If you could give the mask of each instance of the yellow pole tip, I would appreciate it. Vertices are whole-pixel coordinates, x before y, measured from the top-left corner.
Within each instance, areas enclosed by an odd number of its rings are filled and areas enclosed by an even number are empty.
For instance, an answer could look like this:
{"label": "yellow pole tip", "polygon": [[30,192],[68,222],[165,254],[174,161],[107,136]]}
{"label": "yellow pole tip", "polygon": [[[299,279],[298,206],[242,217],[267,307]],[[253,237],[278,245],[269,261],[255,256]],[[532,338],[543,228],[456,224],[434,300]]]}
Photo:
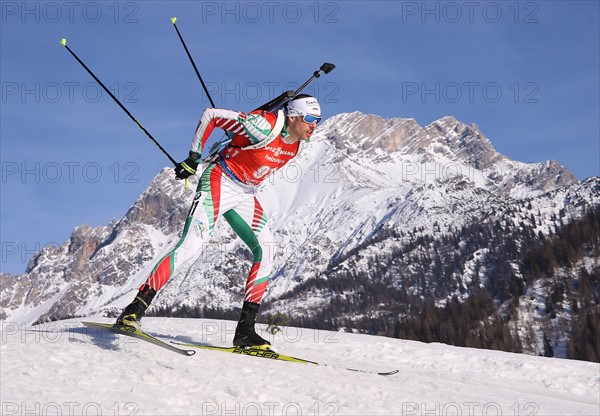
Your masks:
{"label": "yellow pole tip", "polygon": [[66,38],[62,38],[60,42],[61,45],[66,46],[66,42],[67,44]]}
{"label": "yellow pole tip", "polygon": [[172,23],[175,24],[177,20],[177,18],[176,17],[172,17],[171,20]]}

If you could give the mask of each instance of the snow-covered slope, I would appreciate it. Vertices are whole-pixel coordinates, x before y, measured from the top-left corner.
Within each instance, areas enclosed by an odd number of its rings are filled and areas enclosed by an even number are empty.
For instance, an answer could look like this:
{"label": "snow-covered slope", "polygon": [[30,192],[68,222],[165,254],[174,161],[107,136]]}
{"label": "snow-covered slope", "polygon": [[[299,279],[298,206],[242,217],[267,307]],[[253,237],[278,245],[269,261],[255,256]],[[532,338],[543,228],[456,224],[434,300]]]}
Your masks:
{"label": "snow-covered slope", "polygon": [[[144,342],[85,328],[77,320],[67,320],[33,327],[5,324],[1,327],[0,413],[4,415],[40,414],[185,415],[476,415],[599,415],[600,364],[547,358],[494,351],[452,347],[440,344],[427,344],[364,335],[285,328],[271,339],[281,352],[330,364],[324,367],[272,361],[217,352],[201,351],[191,357],[181,356]],[[144,325],[148,331],[167,340],[171,339],[229,345],[235,322],[196,319],[147,318]],[[399,369],[400,373],[389,377],[346,371],[345,366],[376,370]]]}

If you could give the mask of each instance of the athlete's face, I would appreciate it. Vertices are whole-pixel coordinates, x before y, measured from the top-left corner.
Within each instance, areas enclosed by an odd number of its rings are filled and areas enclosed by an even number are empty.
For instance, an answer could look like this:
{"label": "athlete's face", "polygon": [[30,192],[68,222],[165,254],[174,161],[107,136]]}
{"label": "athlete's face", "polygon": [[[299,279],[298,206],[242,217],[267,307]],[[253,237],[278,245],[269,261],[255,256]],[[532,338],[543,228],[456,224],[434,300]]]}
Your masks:
{"label": "athlete's face", "polygon": [[291,139],[295,141],[300,140],[309,140],[313,133],[317,125],[317,120],[315,120],[310,123],[304,120],[305,117],[301,116],[293,116],[288,118],[287,129]]}

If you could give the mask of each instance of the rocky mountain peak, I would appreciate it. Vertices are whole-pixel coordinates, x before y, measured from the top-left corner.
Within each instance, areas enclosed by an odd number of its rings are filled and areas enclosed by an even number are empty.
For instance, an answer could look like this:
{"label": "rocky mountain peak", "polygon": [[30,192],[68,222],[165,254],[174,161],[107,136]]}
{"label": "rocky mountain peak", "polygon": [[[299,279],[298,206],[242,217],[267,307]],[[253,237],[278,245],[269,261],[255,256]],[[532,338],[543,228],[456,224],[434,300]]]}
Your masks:
{"label": "rocky mountain peak", "polygon": [[487,137],[480,130],[476,124],[468,125],[459,121],[455,117],[449,116],[433,122],[425,128],[432,142],[437,144],[433,146],[433,151],[444,155],[452,160],[461,160],[470,166],[479,169],[486,169],[503,159],[502,155],[498,153]]}
{"label": "rocky mountain peak", "polygon": [[453,116],[444,117],[422,128],[413,118],[399,118],[385,119],[379,116],[355,112],[337,115],[326,122],[322,128],[327,130],[327,135],[332,141],[337,149],[344,150],[351,154],[357,153],[372,154],[377,152],[394,153],[409,155],[422,154],[427,160],[437,155],[442,155],[454,161],[462,161],[477,168],[485,168],[502,159],[491,143],[481,132],[475,124],[468,125],[459,121]]}
{"label": "rocky mountain peak", "polygon": [[414,119],[395,118],[385,119],[379,116],[354,112],[340,114],[329,119],[319,129],[322,135],[346,156],[383,162],[438,165],[438,168],[428,167],[427,169],[442,171],[454,171],[458,174],[477,181],[495,191],[500,191],[509,194],[521,184],[526,184],[527,189],[545,192],[557,187],[577,184],[578,180],[574,175],[555,161],[527,164],[514,161],[499,153],[476,124],[469,125],[458,120],[452,116],[446,116],[422,128]]}
{"label": "rocky mountain peak", "polygon": [[389,153],[397,152],[404,148],[411,137],[422,130],[415,120],[399,118],[385,119],[379,116],[357,112],[341,114],[328,119],[321,128],[328,131],[327,136],[334,144],[337,149],[348,151],[350,154],[358,152],[371,152],[377,148]]}

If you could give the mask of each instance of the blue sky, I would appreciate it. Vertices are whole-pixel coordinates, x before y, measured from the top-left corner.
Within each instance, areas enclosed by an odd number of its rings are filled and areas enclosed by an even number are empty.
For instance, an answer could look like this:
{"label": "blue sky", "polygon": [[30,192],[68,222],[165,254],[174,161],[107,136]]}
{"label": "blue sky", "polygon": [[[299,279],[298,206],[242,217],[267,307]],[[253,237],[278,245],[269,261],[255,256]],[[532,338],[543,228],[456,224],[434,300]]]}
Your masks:
{"label": "blue sky", "polygon": [[558,161],[580,179],[600,175],[600,64],[599,1],[484,1],[480,2],[394,1],[300,1],[238,2],[148,1],[42,2],[2,1],[0,75],[2,87],[0,134],[2,172],[1,213],[2,270],[22,274],[31,255],[41,247],[64,243],[74,227],[82,224],[103,225],[122,216],[159,170],[170,163],[58,42],[63,39],[177,160],[185,158],[198,118],[208,103],[169,19],[174,16],[217,106],[249,111],[280,92],[304,82],[325,60],[338,67],[306,90],[320,98],[325,118],[343,112],[358,111],[387,117],[415,118],[422,126],[449,114],[466,123],[476,123],[500,152],[520,162]]}

